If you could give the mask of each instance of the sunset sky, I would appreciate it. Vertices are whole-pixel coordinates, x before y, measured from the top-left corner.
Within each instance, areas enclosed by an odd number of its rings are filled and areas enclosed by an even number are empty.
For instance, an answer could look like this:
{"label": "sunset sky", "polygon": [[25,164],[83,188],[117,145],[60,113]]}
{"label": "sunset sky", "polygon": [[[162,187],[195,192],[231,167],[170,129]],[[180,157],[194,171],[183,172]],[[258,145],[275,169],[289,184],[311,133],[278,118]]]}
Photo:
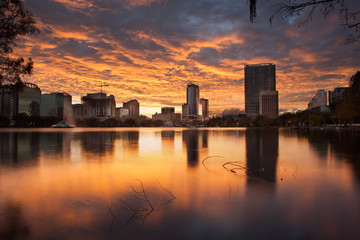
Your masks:
{"label": "sunset sky", "polygon": [[[331,90],[335,87],[347,85],[350,77],[359,70],[360,56],[359,45],[344,45],[349,32],[339,24],[337,13],[331,14],[326,18],[317,13],[310,24],[299,28],[300,19],[296,17],[283,20],[278,18],[270,27],[269,18],[277,1],[258,0],[258,16],[252,24],[249,20],[249,6],[246,0],[56,0],[25,0],[25,7],[33,13],[41,33],[35,36],[27,36],[19,42],[15,52],[25,57],[31,57],[35,63],[34,74],[24,80],[37,84],[43,92],[67,92],[73,96],[73,103],[79,103],[81,97],[87,93],[100,92],[100,84],[109,84],[102,91],[115,96],[117,105],[122,107],[122,102],[137,98],[141,107],[140,113],[150,116],[164,106],[174,106],[179,113],[182,104],[186,102],[186,84],[192,82],[200,86],[200,97],[208,98],[212,115],[220,113],[225,109],[235,108],[244,109],[244,64],[266,63],[270,62],[276,64],[277,87],[281,112],[296,109],[304,109],[311,98],[319,89]],[[348,4],[359,9],[359,0],[349,0]]]}

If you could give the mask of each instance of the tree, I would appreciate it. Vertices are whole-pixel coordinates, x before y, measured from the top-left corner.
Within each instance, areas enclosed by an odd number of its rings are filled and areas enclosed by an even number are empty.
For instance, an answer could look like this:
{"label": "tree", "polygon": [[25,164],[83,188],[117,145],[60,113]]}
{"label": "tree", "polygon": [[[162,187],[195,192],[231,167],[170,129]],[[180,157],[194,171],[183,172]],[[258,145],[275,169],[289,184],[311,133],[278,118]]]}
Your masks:
{"label": "tree", "polygon": [[32,73],[33,65],[31,58],[24,60],[24,58],[13,53],[13,47],[16,46],[16,40],[25,35],[39,32],[39,29],[35,26],[35,22],[30,12],[24,9],[23,0],[0,0],[0,64],[1,68],[0,77],[0,86],[6,83],[14,83],[21,82],[21,77]]}
{"label": "tree", "polygon": [[354,107],[354,113],[355,117],[360,118],[360,71],[359,71],[351,77],[350,80],[349,84],[351,97],[352,104]]}
{"label": "tree", "polygon": [[360,104],[359,106],[360,98],[360,71],[357,72],[357,73],[353,75],[350,79],[349,85],[349,89],[343,94],[342,98],[335,106],[335,113],[338,119],[340,124],[341,120],[346,121],[346,120],[352,122],[358,118],[360,117]]}
{"label": "tree", "polygon": [[[350,30],[351,34],[347,40],[348,43],[355,42],[360,43],[360,9],[350,9],[347,4],[345,0],[284,0],[276,6],[272,16],[270,18],[270,24],[273,19],[280,17],[283,18],[287,18],[293,16],[301,16],[305,15],[305,19],[301,21],[300,26],[311,22],[314,13],[319,12],[323,14],[325,18],[332,12],[338,12],[340,24],[344,26]],[[250,20],[252,23],[256,15],[256,0],[250,0]]]}

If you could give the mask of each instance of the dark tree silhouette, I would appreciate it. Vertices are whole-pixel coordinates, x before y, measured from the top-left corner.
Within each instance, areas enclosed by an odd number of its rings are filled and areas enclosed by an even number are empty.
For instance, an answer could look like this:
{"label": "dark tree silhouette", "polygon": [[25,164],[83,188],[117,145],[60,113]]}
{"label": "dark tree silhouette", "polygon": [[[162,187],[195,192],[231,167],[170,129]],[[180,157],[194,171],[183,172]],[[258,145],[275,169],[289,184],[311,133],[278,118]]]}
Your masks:
{"label": "dark tree silhouette", "polygon": [[6,83],[14,83],[21,82],[21,77],[32,73],[33,66],[33,62],[30,58],[25,61],[23,57],[18,56],[13,53],[13,47],[16,46],[16,40],[25,35],[33,33],[38,33],[39,29],[35,26],[35,22],[30,12],[24,9],[23,0],[0,0],[0,64],[1,68],[0,77],[0,86]]}
{"label": "dark tree silhouette", "polygon": [[[338,12],[340,24],[344,26],[349,29],[351,33],[348,39],[347,38],[347,43],[357,42],[360,43],[360,9],[351,9],[349,8],[346,0],[283,0],[281,3],[277,4],[274,11],[272,16],[270,18],[270,23],[276,18],[287,18],[293,16],[304,16],[304,19],[300,22],[299,27],[312,21],[313,14],[320,12],[325,18],[332,12]],[[256,15],[256,0],[250,0],[250,20],[252,23]]]}
{"label": "dark tree silhouette", "polygon": [[355,116],[358,118],[360,118],[360,71],[357,71],[357,73],[353,75],[350,79],[349,85],[351,93],[353,105],[354,107]]}

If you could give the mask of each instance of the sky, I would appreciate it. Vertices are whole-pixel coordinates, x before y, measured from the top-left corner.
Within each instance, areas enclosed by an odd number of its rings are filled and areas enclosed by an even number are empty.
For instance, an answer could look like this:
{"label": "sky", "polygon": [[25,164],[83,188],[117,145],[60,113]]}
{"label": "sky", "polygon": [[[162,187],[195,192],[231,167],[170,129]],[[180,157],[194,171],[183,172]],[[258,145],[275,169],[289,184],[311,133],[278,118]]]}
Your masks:
{"label": "sky", "polygon": [[[344,44],[349,33],[347,29],[340,25],[337,13],[332,13],[325,18],[319,13],[315,13],[312,22],[299,28],[302,18],[297,16],[285,19],[276,19],[270,27],[269,20],[277,1],[258,0],[257,17],[253,24],[249,20],[249,6],[247,0],[25,0],[25,7],[33,14],[41,33],[36,35],[28,35],[19,41],[15,52],[25,57],[31,57],[35,62],[33,75],[26,77],[25,81],[37,84],[43,92],[67,92],[73,96],[73,103],[80,103],[82,96],[100,91],[101,85],[109,85],[102,88],[105,93],[114,95],[118,108],[125,102],[136,98],[140,104],[140,113],[149,116],[160,111],[161,107],[170,106],[175,107],[177,112],[181,112],[181,105],[186,102],[186,85],[191,82],[200,86],[200,97],[209,99],[210,114],[219,114],[225,109],[238,108],[244,110],[244,64],[271,63],[276,64],[276,87],[279,92],[279,106],[280,112],[306,108],[307,104],[319,89],[332,90],[336,87],[348,85],[350,77],[360,70],[360,53],[354,44]],[[358,0],[349,0],[347,4],[360,9]]]}

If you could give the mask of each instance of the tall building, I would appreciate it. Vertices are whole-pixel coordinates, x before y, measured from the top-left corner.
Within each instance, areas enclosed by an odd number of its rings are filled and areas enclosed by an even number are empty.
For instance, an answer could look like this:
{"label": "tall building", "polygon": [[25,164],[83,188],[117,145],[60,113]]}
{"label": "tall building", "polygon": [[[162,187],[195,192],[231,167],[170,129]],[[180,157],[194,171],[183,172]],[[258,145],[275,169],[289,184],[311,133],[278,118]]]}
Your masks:
{"label": "tall building", "polygon": [[199,102],[200,104],[199,97],[199,86],[194,84],[188,84],[187,87],[187,103],[189,107],[189,115],[197,117],[199,114]]}
{"label": "tall building", "polygon": [[83,115],[84,115],[83,112],[83,105],[81,104],[72,104],[72,115],[74,119],[82,119]]}
{"label": "tall building", "polygon": [[106,93],[100,92],[101,93],[87,94],[87,96],[82,96],[83,112],[83,116],[87,118],[97,118],[102,119],[111,118],[115,118],[115,109],[116,105],[114,95],[106,96]]}
{"label": "tall building", "polygon": [[124,108],[129,110],[129,116],[130,118],[134,118],[139,117],[140,112],[139,109],[139,102],[137,100],[133,99],[134,100],[131,100],[127,102],[123,103],[123,106]]}
{"label": "tall building", "polygon": [[259,97],[259,114],[265,117],[272,118],[274,119],[278,117],[278,91],[264,90],[260,92]]}
{"label": "tall building", "polygon": [[66,93],[52,93],[48,94],[42,94],[41,97],[41,116],[50,116],[57,117],[66,121],[69,121],[72,117],[72,104],[71,106],[72,100],[72,96]]}
{"label": "tall building", "polygon": [[116,119],[120,119],[126,117],[130,116],[129,115],[129,109],[127,109],[123,107],[117,107],[115,111],[115,117]]}
{"label": "tall building", "polygon": [[0,89],[1,93],[1,107],[0,105],[1,111],[1,115],[6,117],[10,119],[13,119],[16,114],[17,116],[17,111],[18,105],[17,107],[18,100],[17,95],[17,91],[16,91],[12,89],[8,86],[4,86]]}
{"label": "tall building", "polygon": [[189,116],[189,105],[187,104],[183,104],[182,107],[182,117],[185,118],[188,116]]}
{"label": "tall building", "polygon": [[350,87],[338,87],[333,90],[334,91],[329,91],[328,94],[329,101],[329,105],[334,104],[335,104],[342,99],[344,94],[349,88]]}
{"label": "tall building", "polygon": [[203,119],[205,119],[209,117],[209,100],[204,98],[201,98],[200,100],[200,104],[202,107],[202,113]]}
{"label": "tall building", "polygon": [[254,118],[260,114],[260,110],[259,95],[261,91],[266,90],[276,91],[276,82],[275,65],[271,63],[266,63],[264,64],[257,64],[245,65],[244,73],[245,81],[245,111],[248,116]]}
{"label": "tall building", "polygon": [[308,104],[308,109],[312,109],[317,107],[326,106],[327,106],[327,92],[324,90],[318,90],[316,94],[311,100]]}
{"label": "tall building", "polygon": [[9,86],[3,86],[1,89],[1,114],[11,119],[13,119],[17,114],[24,113],[30,116],[40,116],[41,108],[40,110],[41,102],[41,90],[37,85],[30,83],[24,82],[22,89],[15,89]]}

